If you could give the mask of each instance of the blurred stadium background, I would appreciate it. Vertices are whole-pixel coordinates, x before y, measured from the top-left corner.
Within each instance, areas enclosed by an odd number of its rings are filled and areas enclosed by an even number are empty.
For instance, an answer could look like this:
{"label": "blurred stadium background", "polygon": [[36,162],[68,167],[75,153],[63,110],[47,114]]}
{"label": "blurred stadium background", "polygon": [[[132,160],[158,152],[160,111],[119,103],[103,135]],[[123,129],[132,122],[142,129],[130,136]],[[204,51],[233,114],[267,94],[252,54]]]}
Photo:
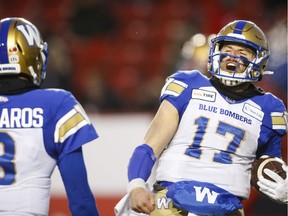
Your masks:
{"label": "blurred stadium background", "polygon": [[[49,46],[50,52],[47,77],[44,87],[62,88],[71,91],[82,104],[88,113],[101,137],[94,143],[85,146],[86,158],[90,184],[95,194],[101,215],[106,216],[113,216],[113,206],[124,196],[127,182],[126,171],[128,160],[135,146],[140,143],[147,127],[159,104],[158,98],[166,77],[179,69],[199,68],[204,71],[208,51],[207,38],[218,32],[223,25],[236,19],[247,19],[256,23],[266,34],[270,42],[272,55],[267,68],[275,72],[274,76],[267,76],[258,84],[267,91],[271,91],[287,104],[287,1],[283,0],[141,0],[48,0],[44,1],[34,0],[0,0],[0,18],[15,16],[24,17],[38,26]],[[287,216],[287,206],[274,203],[251,190],[251,198],[245,202],[247,216]],[[69,215],[68,206],[61,180],[56,169],[53,175],[51,206],[50,216],[64,216]],[[287,135],[283,143],[284,159],[287,163]]]}

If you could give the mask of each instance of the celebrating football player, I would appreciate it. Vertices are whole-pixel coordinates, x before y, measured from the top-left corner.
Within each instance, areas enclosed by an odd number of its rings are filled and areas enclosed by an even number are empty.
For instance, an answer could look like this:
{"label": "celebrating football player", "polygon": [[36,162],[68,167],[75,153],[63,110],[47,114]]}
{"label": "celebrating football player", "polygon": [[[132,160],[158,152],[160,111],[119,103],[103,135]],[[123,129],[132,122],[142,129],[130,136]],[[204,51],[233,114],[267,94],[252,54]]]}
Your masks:
{"label": "celebrating football player", "polygon": [[0,215],[27,216],[47,216],[49,209],[51,175],[57,164],[68,196],[71,215],[99,216],[93,195],[88,183],[86,167],[83,159],[82,148],[84,144],[97,138],[97,134],[80,105],[71,93],[60,89],[41,89],[41,84],[45,78],[48,54],[48,48],[37,28],[30,22],[22,18],[5,18],[0,21]]}
{"label": "celebrating football player", "polygon": [[[179,71],[168,77],[161,93],[161,104],[144,138],[143,143],[135,149],[130,159],[128,167],[128,190],[130,207],[134,212],[152,215],[172,215],[176,216],[195,215],[227,215],[231,216],[244,215],[242,200],[248,199],[250,188],[250,171],[253,161],[264,155],[281,158],[281,139],[286,134],[287,124],[285,117],[286,107],[280,99],[256,86],[254,83],[261,80],[262,76],[271,72],[265,70],[270,55],[268,42],[263,32],[255,23],[244,20],[236,20],[223,27],[216,37],[211,40],[208,67],[209,77],[204,76],[197,70]],[[156,161],[157,161],[156,180],[153,191],[149,191],[145,184]],[[279,200],[276,193],[272,198]]]}

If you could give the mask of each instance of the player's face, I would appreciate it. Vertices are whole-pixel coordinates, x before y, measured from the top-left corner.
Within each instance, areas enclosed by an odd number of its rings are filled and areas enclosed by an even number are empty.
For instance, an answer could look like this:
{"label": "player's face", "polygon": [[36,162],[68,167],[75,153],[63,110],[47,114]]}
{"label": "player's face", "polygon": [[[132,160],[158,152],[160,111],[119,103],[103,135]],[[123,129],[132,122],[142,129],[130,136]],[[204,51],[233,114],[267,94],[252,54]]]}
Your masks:
{"label": "player's face", "polygon": [[255,53],[249,48],[248,47],[237,44],[226,44],[221,48],[220,53],[222,53],[232,55],[232,56],[227,56],[222,59],[220,64],[221,70],[222,70],[233,73],[235,72],[235,68],[237,73],[243,73],[245,70],[247,66],[247,63],[243,62],[240,58],[236,58],[232,57],[233,56],[240,56],[245,58],[249,61],[252,61],[255,57]]}

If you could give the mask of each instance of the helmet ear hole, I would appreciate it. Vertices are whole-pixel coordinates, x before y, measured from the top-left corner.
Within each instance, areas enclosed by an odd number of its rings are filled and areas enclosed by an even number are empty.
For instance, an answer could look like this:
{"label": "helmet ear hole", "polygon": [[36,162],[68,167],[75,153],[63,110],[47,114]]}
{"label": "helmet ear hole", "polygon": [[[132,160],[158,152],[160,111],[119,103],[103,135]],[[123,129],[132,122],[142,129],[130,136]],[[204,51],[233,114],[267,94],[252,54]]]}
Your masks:
{"label": "helmet ear hole", "polygon": [[16,45],[18,49],[22,54],[23,52],[23,51],[20,45],[18,44],[20,43],[16,43]]}

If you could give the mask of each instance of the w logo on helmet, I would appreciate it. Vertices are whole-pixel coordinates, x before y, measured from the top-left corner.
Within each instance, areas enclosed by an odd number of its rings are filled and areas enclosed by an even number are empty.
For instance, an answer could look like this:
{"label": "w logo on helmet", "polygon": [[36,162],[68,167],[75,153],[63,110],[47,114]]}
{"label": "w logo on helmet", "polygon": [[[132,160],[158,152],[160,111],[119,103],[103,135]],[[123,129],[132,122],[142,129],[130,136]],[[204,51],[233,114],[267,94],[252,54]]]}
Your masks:
{"label": "w logo on helmet", "polygon": [[29,46],[33,46],[35,41],[36,43],[36,44],[39,48],[40,46],[41,40],[40,35],[37,29],[32,25],[21,25],[17,26],[17,29],[22,32],[26,39],[29,45]]}

